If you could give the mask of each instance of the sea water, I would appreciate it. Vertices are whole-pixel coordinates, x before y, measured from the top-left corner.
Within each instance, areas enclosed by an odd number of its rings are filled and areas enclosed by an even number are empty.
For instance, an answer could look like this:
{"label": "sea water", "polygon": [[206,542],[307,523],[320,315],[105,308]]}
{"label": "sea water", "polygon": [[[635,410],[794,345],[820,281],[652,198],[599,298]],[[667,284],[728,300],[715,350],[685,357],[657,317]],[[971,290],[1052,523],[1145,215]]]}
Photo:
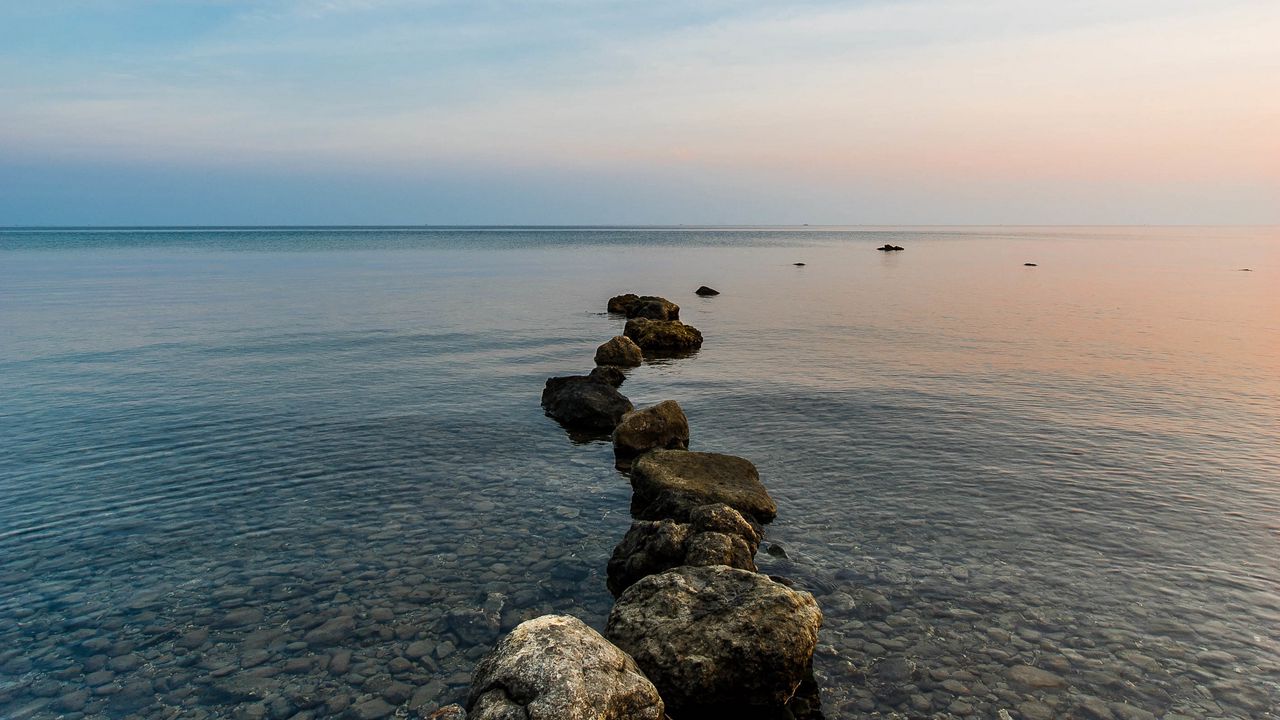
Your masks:
{"label": "sea water", "polygon": [[[601,629],[612,601],[603,584],[607,557],[628,527],[629,487],[605,441],[578,442],[542,413],[538,398],[546,377],[590,370],[594,347],[621,331],[622,320],[604,313],[607,297],[625,292],[666,295],[707,339],[697,355],[635,368],[621,389],[638,406],[674,398],[690,417],[693,447],[751,459],[780,506],[758,564],[813,593],[827,615],[814,665],[826,716],[984,717],[1277,718],[1280,689],[1280,228],[269,228],[0,231],[0,718],[416,716],[465,697],[470,670],[501,632],[538,613],[570,613]],[[691,291],[706,283],[723,294],[701,299]]]}

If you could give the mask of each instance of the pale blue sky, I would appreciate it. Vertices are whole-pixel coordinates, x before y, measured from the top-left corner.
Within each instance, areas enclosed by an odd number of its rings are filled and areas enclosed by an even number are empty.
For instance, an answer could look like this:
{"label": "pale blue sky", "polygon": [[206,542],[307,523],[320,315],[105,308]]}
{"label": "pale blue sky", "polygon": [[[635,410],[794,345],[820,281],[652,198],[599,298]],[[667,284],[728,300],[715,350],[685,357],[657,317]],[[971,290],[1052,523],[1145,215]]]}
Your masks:
{"label": "pale blue sky", "polygon": [[725,0],[698,3],[589,1],[225,0],[0,0],[0,225],[48,224],[609,223],[947,224],[960,223],[1280,223],[1280,4],[1272,0],[1084,0],[1058,4],[1024,0],[937,0],[783,3]]}

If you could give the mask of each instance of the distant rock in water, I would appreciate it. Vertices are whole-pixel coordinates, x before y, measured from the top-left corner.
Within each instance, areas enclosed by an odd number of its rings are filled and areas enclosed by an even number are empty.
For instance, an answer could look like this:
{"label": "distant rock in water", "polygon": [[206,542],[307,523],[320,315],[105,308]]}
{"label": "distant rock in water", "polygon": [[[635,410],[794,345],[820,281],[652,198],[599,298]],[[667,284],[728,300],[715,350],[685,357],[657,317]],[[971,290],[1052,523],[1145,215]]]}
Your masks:
{"label": "distant rock in water", "polygon": [[761,539],[761,530],[734,509],[724,504],[713,504],[698,507],[691,511],[688,524],[667,520],[634,522],[625,537],[615,548],[608,564],[607,587],[615,597],[642,578],[677,567],[722,565],[756,572],[754,557]]}
{"label": "distant rock in water", "polygon": [[894,251],[901,251],[905,249],[901,246],[898,246],[889,244],[885,244],[885,245],[877,248],[877,250],[889,252]]}
{"label": "distant rock in water", "polygon": [[641,579],[621,594],[609,616],[605,636],[629,654],[656,686],[674,717],[757,717],[770,709],[780,709],[791,699],[808,674],[823,617],[812,595],[779,584],[760,574],[724,566],[682,567]]}
{"label": "distant rock in water", "polygon": [[607,306],[608,312],[625,315],[628,319],[635,318],[643,318],[655,320],[679,320],[679,305],[659,296],[640,296],[633,294],[624,294],[609,299]]}
{"label": "distant rock in water", "polygon": [[1243,268],[1239,270],[1242,272],[1249,272],[1253,271],[1249,268]]}
{"label": "distant rock in water", "polygon": [[688,449],[690,433],[687,419],[678,403],[669,399],[653,406],[632,411],[624,415],[615,428],[612,437],[616,457],[624,467],[630,465],[630,460],[643,453],[655,449]]}
{"label": "distant rock in water", "polygon": [[632,658],[581,621],[571,616],[547,615],[524,622],[514,628],[475,668],[468,703],[468,720],[663,720],[665,713],[664,703],[653,683],[645,676]]}
{"label": "distant rock in water", "polygon": [[701,333],[695,328],[674,320],[652,320],[641,318],[629,319],[624,328],[624,335],[634,341],[642,350],[646,357],[681,354],[697,350],[701,346],[703,339]]}
{"label": "distant rock in water", "polygon": [[806,263],[802,262],[795,262],[797,263],[793,263],[793,265],[798,267],[802,267],[806,265]]}
{"label": "distant rock in water", "polygon": [[720,294],[720,292],[714,289],[704,285],[695,290],[695,294],[706,297],[711,296],[715,296]]}
{"label": "distant rock in water", "polygon": [[633,492],[631,511],[634,518],[651,520],[668,519],[688,521],[694,509],[705,504],[723,503],[735,509],[749,519],[762,523],[770,523],[777,515],[777,506],[761,482],[755,466],[744,458],[715,453],[693,452],[682,450],[654,450],[639,457],[632,468],[631,481]]}
{"label": "distant rock in water", "polygon": [[624,336],[617,336],[598,347],[595,354],[595,361],[598,366],[636,367],[642,364],[643,356],[641,348],[632,340]]}
{"label": "distant rock in water", "polygon": [[624,414],[633,409],[632,403],[615,388],[621,384],[622,372],[614,368],[598,368],[589,376],[554,377],[547,380],[542,396],[541,403],[547,414],[569,429],[607,432],[612,430]]}
{"label": "distant rock in water", "polygon": [[1039,265],[1036,263],[1027,262],[1023,264],[1025,265],[1023,266],[1030,267],[1036,267]]}

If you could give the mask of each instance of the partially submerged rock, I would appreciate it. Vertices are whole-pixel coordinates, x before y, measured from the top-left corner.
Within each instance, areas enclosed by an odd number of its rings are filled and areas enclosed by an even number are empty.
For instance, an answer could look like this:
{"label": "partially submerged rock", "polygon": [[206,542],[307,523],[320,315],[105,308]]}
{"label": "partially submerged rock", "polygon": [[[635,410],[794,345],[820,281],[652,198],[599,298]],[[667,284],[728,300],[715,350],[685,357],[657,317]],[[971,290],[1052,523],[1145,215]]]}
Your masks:
{"label": "partially submerged rock", "polygon": [[678,354],[695,350],[701,346],[703,339],[701,333],[695,328],[675,320],[653,320],[642,318],[635,318],[627,321],[623,334],[634,341],[646,355]]}
{"label": "partially submerged rock", "polygon": [[656,686],[670,709],[680,717],[699,717],[704,710],[714,709],[718,716],[732,717],[735,710],[747,716],[765,708],[780,708],[792,698],[809,670],[823,616],[811,594],[789,588],[757,573],[723,566],[706,567],[683,567],[641,579],[620,595],[609,617],[605,636],[631,655]]}
{"label": "partially submerged rock", "polygon": [[643,358],[642,350],[634,341],[625,336],[616,336],[598,347],[595,354],[595,362],[599,366],[635,367],[641,365]]}
{"label": "partially submerged rock", "polygon": [[643,453],[655,449],[688,449],[690,432],[687,419],[678,403],[668,399],[653,406],[631,411],[624,415],[615,428],[612,437],[616,456],[622,466],[629,465],[630,460]]}
{"label": "partially submerged rock", "polygon": [[616,597],[641,578],[681,566],[725,565],[753,572],[757,569],[753,559],[761,539],[760,529],[727,505],[717,504],[695,508],[690,514],[690,522],[683,523],[667,520],[634,522],[625,537],[615,548],[608,564],[608,589]]}
{"label": "partially submerged rock", "polygon": [[629,656],[579,620],[569,616],[547,615],[524,622],[512,630],[477,666],[473,674],[467,709],[469,720],[663,720],[664,704],[656,689]]}
{"label": "partially submerged rock", "polygon": [[898,246],[890,244],[884,244],[886,245],[877,248],[877,250],[882,251],[901,251],[905,249],[902,246]]}
{"label": "partially submerged rock", "polygon": [[603,371],[586,376],[553,377],[547,380],[542,396],[541,402],[547,414],[569,429],[610,432],[626,412],[633,409],[631,402],[616,389],[616,385],[621,384],[622,373],[614,368],[596,368]]}
{"label": "partially submerged rock", "polygon": [[610,313],[622,314],[629,318],[644,318],[658,320],[679,320],[679,305],[659,296],[640,296],[633,294],[623,294],[609,299],[607,308]]}
{"label": "partially submerged rock", "polygon": [[719,291],[704,285],[695,290],[695,294],[706,297],[709,296],[715,296],[720,294]]}
{"label": "partially submerged rock", "polygon": [[633,517],[647,520],[670,519],[687,521],[693,508],[707,504],[724,503],[751,519],[761,523],[771,522],[777,514],[777,506],[760,480],[755,466],[746,459],[728,455],[680,450],[654,450],[643,455],[634,463],[631,476],[633,491],[631,510]]}

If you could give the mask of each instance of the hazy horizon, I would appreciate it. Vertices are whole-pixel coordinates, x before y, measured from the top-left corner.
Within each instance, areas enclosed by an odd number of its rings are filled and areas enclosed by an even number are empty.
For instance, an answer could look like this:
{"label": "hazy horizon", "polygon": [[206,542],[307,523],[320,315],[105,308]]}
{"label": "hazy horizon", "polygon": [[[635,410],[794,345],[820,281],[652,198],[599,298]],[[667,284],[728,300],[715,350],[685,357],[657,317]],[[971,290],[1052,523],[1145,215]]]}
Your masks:
{"label": "hazy horizon", "polygon": [[1280,4],[1255,0],[1088,0],[1070,5],[1003,0],[768,3],[748,0],[687,4],[432,2],[397,0],[193,0],[181,3],[70,1],[0,6],[0,227],[353,225],[374,226],[635,225],[920,226],[1280,225]]}

